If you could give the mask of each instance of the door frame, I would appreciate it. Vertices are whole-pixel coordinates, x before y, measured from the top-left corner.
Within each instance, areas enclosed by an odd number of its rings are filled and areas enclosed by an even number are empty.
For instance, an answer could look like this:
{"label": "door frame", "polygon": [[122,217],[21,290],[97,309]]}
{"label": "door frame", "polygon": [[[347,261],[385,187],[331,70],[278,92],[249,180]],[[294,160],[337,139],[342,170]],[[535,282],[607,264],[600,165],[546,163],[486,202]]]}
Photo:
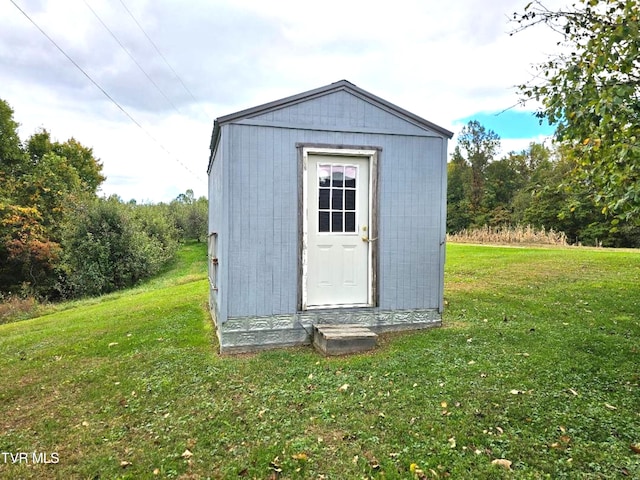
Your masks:
{"label": "door frame", "polygon": [[[381,151],[380,147],[315,144],[297,144],[299,162],[298,175],[298,230],[299,234],[298,251],[298,311],[338,308],[351,308],[374,307],[378,305],[378,261],[379,241],[378,218],[378,164]],[[364,158],[368,160],[369,175],[368,236],[368,267],[367,304],[348,304],[313,306],[307,306],[308,253],[307,249],[308,241],[308,171],[309,155],[315,155]]]}

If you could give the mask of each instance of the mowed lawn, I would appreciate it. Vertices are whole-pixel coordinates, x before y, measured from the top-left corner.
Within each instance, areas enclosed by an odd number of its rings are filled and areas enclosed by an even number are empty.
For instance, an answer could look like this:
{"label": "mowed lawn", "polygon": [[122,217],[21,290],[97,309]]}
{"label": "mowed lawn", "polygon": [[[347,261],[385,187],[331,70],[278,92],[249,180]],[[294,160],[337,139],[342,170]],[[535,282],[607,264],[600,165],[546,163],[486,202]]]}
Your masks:
{"label": "mowed lawn", "polygon": [[640,252],[584,249],[515,248],[450,244],[447,249],[445,327],[420,332],[383,335],[374,353],[327,359],[307,347],[220,358],[207,309],[206,246],[193,244],[182,247],[179,260],[164,274],[138,288],[105,297],[63,305],[47,316],[0,326],[0,478],[110,479],[115,478],[312,478],[316,479],[405,478],[499,479],[504,478],[640,478]]}

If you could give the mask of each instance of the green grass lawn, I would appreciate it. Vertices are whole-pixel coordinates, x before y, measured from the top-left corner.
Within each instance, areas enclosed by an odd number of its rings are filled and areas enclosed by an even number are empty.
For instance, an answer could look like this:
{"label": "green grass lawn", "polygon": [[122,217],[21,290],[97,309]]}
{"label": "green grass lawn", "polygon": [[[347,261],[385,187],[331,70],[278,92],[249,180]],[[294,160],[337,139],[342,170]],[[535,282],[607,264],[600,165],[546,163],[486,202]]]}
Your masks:
{"label": "green grass lawn", "polygon": [[[445,328],[382,336],[374,353],[326,359],[307,347],[248,355],[220,357],[207,309],[206,246],[191,244],[182,248],[178,261],[161,276],[133,290],[62,306],[46,316],[0,326],[0,452],[0,478],[78,478],[82,479],[143,478],[489,478],[640,478],[640,393],[640,251],[488,247],[452,244],[447,247]],[[49,464],[33,464],[33,452],[48,454]],[[509,460],[511,470],[491,462],[497,459]],[[13,464],[8,453],[29,455]]]}

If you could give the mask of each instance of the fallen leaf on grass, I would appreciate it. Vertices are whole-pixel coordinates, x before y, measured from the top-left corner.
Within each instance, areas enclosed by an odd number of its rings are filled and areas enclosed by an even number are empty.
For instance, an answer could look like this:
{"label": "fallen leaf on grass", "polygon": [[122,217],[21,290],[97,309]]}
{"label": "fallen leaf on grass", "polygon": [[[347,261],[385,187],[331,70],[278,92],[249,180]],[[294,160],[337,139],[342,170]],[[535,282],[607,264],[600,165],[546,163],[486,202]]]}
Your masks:
{"label": "fallen leaf on grass", "polygon": [[160,469],[156,468],[153,471],[153,475],[157,475],[156,476],[160,474]]}
{"label": "fallen leaf on grass", "polygon": [[338,389],[339,391],[343,391],[344,392],[348,390],[349,386],[349,384],[345,384],[347,383],[344,384],[340,387]]}
{"label": "fallen leaf on grass", "polygon": [[514,395],[524,394],[525,392],[525,391],[514,389],[513,389],[508,392]]}
{"label": "fallen leaf on grass", "polygon": [[630,446],[631,450],[638,454],[640,454],[640,444],[631,444]]}
{"label": "fallen leaf on grass", "polygon": [[506,459],[495,459],[491,462],[493,465],[497,465],[502,467],[508,470],[512,470],[511,469],[512,462]]}
{"label": "fallen leaf on grass", "polygon": [[[427,479],[427,477],[424,472],[417,464],[413,463],[410,466],[410,471],[413,475],[413,478],[419,480],[423,480]],[[437,475],[434,477],[437,478]]]}
{"label": "fallen leaf on grass", "polygon": [[188,459],[192,457],[193,455],[193,454],[189,449],[185,449],[185,450],[181,455],[182,458]]}
{"label": "fallen leaf on grass", "polygon": [[270,467],[274,472],[275,473],[281,473],[282,471],[282,469],[280,465],[280,461],[279,456],[276,456],[272,462],[270,462]]}
{"label": "fallen leaf on grass", "polygon": [[567,390],[575,396],[578,396],[578,392],[575,390],[571,388],[570,388]]}
{"label": "fallen leaf on grass", "polygon": [[306,453],[302,452],[303,453],[293,454],[292,457],[293,459],[303,461],[307,461],[308,459],[308,457]]}
{"label": "fallen leaf on grass", "polygon": [[120,462],[120,466],[123,468],[125,468],[131,465],[132,465],[132,463],[127,461],[124,461],[124,460]]}
{"label": "fallen leaf on grass", "polygon": [[379,470],[380,466],[379,462],[375,456],[371,452],[367,451],[362,455],[367,459],[367,460],[371,469],[375,470]]}
{"label": "fallen leaf on grass", "polygon": [[118,342],[112,342],[108,344],[108,346],[109,348],[114,346],[118,345]]}
{"label": "fallen leaf on grass", "polygon": [[614,406],[607,403],[605,403],[605,407],[608,409],[613,410],[617,410],[617,407]]}

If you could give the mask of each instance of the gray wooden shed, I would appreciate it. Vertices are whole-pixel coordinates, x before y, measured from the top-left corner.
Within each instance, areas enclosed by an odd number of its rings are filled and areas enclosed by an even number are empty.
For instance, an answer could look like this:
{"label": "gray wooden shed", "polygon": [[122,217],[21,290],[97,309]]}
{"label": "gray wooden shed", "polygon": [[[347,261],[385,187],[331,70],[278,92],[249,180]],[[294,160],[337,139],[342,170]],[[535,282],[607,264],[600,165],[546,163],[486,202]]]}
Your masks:
{"label": "gray wooden shed", "polygon": [[442,324],[445,248],[447,144],[453,133],[343,80],[316,89],[218,118],[214,123],[209,164],[209,254],[210,307],[223,353],[311,343],[315,325],[333,323],[361,324],[377,331],[425,328]]}

